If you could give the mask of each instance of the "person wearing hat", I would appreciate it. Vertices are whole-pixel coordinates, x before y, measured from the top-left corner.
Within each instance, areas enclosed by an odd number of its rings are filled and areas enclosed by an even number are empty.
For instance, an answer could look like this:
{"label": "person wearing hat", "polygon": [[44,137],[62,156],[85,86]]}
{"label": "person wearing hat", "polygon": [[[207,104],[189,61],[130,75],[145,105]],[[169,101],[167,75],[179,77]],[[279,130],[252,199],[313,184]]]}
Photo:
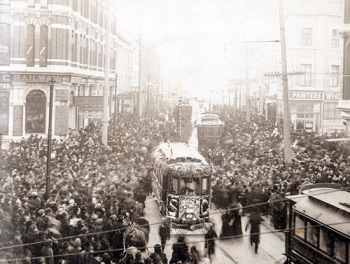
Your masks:
{"label": "person wearing hat", "polygon": [[161,260],[163,264],[168,264],[168,260],[166,254],[163,252],[161,252],[165,250],[161,248],[163,247],[159,244],[155,244],[157,245],[154,245],[154,253],[158,254],[158,255]]}
{"label": "person wearing hat", "polygon": [[165,220],[162,220],[162,222],[159,228],[159,235],[161,240],[161,244],[162,250],[164,253],[164,249],[167,239],[170,239],[170,229],[168,225],[167,226]]}
{"label": "person wearing hat", "polygon": [[185,262],[188,260],[189,256],[188,247],[185,242],[185,238],[182,234],[178,237],[178,241],[173,245],[172,250],[173,248],[172,257],[169,263],[172,264],[176,263],[179,261]]}

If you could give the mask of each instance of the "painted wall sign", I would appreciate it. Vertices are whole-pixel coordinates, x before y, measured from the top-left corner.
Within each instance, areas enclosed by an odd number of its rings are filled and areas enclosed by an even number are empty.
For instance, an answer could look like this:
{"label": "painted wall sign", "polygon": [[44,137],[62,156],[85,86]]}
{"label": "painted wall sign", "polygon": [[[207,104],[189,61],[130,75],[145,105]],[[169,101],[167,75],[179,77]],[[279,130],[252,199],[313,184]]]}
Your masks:
{"label": "painted wall sign", "polygon": [[340,92],[325,92],[324,99],[326,101],[337,101],[341,100],[341,96]]}
{"label": "painted wall sign", "polygon": [[0,133],[4,135],[8,135],[9,129],[8,131],[9,121],[9,92],[1,91],[0,92]]}
{"label": "painted wall sign", "polygon": [[14,106],[14,113],[13,130],[13,136],[22,136],[23,134],[23,106]]}
{"label": "painted wall sign", "polygon": [[324,93],[320,91],[289,91],[289,99],[294,100],[321,100],[323,99],[323,95]]}

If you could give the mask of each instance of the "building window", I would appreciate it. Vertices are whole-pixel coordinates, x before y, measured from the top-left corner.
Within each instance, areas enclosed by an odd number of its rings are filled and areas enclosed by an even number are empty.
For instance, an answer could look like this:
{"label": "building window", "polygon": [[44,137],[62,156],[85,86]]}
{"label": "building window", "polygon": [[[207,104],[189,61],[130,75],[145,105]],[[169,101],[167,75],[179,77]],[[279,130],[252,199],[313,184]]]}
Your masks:
{"label": "building window", "polygon": [[33,90],[27,95],[26,100],[26,127],[25,129],[26,133],[45,133],[46,108],[46,97],[45,93],[40,90]]}
{"label": "building window", "polygon": [[339,72],[340,66],[338,65],[332,65],[331,68],[331,86],[334,87],[338,87],[339,85]]}
{"label": "building window", "polygon": [[301,46],[312,46],[312,34],[313,30],[310,28],[302,28],[301,31]]}
{"label": "building window", "polygon": [[0,23],[0,65],[9,65],[10,63],[10,24]]}
{"label": "building window", "polygon": [[304,74],[300,76],[300,85],[305,86],[310,86],[311,84],[311,64],[301,64],[300,67],[300,71],[303,72],[304,72]]}
{"label": "building window", "polygon": [[11,0],[1,0],[0,3],[0,5],[10,5],[11,4]]}
{"label": "building window", "polygon": [[47,59],[48,41],[48,27],[44,25],[40,27],[40,52],[39,56],[40,60],[40,67],[47,67]]}
{"label": "building window", "polygon": [[336,108],[338,105],[338,103],[337,102],[334,102],[330,103],[324,103],[323,105],[324,119],[340,119],[340,111]]}
{"label": "building window", "polygon": [[39,0],[40,2],[41,9],[42,8],[47,8],[48,7],[47,3],[48,5],[48,0]]}
{"label": "building window", "polygon": [[26,51],[27,59],[27,66],[30,67],[34,67],[35,61],[35,26],[31,24],[27,26],[27,47]]}
{"label": "building window", "polygon": [[337,29],[333,29],[332,32],[332,38],[331,47],[334,48],[339,48],[339,37],[337,31]]}

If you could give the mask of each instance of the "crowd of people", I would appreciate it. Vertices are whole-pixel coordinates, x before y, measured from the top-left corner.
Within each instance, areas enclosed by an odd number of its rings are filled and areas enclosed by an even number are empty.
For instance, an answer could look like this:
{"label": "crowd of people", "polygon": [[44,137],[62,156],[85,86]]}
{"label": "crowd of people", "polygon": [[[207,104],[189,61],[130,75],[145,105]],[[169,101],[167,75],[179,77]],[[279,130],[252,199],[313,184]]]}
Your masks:
{"label": "crowd of people", "polygon": [[[51,182],[50,197],[47,197],[46,184],[47,141],[36,135],[31,135],[28,139],[23,138],[20,142],[11,142],[9,150],[1,152],[0,201],[0,259],[1,263],[141,263],[162,263],[150,258],[142,258],[140,252],[125,248],[125,230],[134,224],[136,218],[143,216],[146,197],[152,192],[150,173],[151,164],[150,157],[151,150],[163,140],[171,140],[172,133],[168,133],[167,123],[163,114],[155,112],[142,118],[130,113],[120,113],[116,118],[116,127],[110,122],[108,146],[101,144],[101,124],[92,122],[84,129],[70,130],[67,139],[58,140],[54,139],[52,143],[51,166]],[[153,255],[153,259],[158,257]]]}
{"label": "crowd of people", "polygon": [[[50,197],[46,197],[46,174],[47,142],[36,135],[11,144],[9,150],[1,152],[0,174],[0,261],[10,263],[155,263],[168,263],[167,258],[163,252],[165,241],[169,238],[169,234],[161,239],[161,245],[155,245],[153,253],[146,257],[134,247],[125,248],[124,231],[135,223],[135,219],[143,216],[146,198],[152,191],[150,172],[152,165],[150,156],[152,149],[162,141],[176,141],[179,137],[172,129],[173,122],[160,113],[155,112],[142,118],[130,113],[119,113],[115,123],[110,123],[108,146],[101,144],[101,124],[92,122],[84,129],[75,130],[71,129],[66,140],[53,140],[51,159],[51,182]],[[252,116],[250,123],[246,122],[243,113],[223,110],[221,117],[225,124],[223,141],[222,145],[209,151],[208,156],[213,165],[214,172],[213,203],[226,210],[222,217],[223,223],[222,238],[242,235],[241,218],[245,213],[271,215],[274,228],[283,230],[285,222],[283,211],[284,207],[282,199],[286,193],[297,194],[300,186],[310,183],[337,183],[347,188],[350,183],[350,159],[347,147],[335,145],[328,146],[325,137],[315,134],[292,131],[292,140],[294,151],[293,161],[287,168],[284,161],[281,130],[271,122],[267,122],[262,116]],[[170,263],[199,263],[199,254],[195,247],[190,249],[184,247],[183,237],[179,237],[178,243],[173,245],[173,253]],[[206,235],[207,241],[208,255],[212,256],[215,252],[214,240],[218,237],[212,226]],[[251,222],[252,229],[256,229],[256,219],[261,220],[257,215]],[[252,211],[248,207],[255,204],[262,204]],[[257,237],[251,237],[256,246],[259,242]]]}
{"label": "crowd of people", "polygon": [[247,123],[245,112],[222,111],[221,118],[225,123],[223,144],[218,148],[209,151],[209,156],[214,165],[215,184],[213,186],[213,202],[219,207],[227,209],[222,217],[223,223],[223,230],[222,237],[237,236],[242,235],[242,230],[240,218],[242,214],[242,206],[246,213],[250,213],[253,204],[259,204],[258,209],[262,215],[271,215],[274,229],[285,229],[285,208],[283,200],[286,194],[297,194],[301,186],[313,183],[336,183],[344,188],[348,188],[350,184],[350,160],[348,143],[330,143],[326,139],[333,136],[338,137],[344,137],[344,135],[321,135],[292,130],[291,137],[293,152],[292,163],[286,165],[284,160],[283,145],[283,130],[272,121],[266,120],[264,116],[255,115],[251,116],[251,122]]}

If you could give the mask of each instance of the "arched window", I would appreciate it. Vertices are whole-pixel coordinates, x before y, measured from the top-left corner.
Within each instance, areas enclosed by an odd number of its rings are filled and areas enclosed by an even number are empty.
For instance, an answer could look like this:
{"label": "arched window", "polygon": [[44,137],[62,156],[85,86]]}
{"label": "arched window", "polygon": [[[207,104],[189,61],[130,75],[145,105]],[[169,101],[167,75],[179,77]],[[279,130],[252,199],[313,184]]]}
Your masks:
{"label": "arched window", "polygon": [[43,24],[40,28],[40,63],[40,67],[47,67],[47,59],[48,41],[48,27],[44,25]]}
{"label": "arched window", "polygon": [[9,65],[10,63],[10,24],[0,23],[0,65]]}
{"label": "arched window", "polygon": [[26,133],[45,133],[46,108],[46,97],[45,93],[40,90],[34,90],[30,92],[29,93],[26,98],[26,125],[25,129]]}
{"label": "arched window", "polygon": [[27,66],[30,67],[34,67],[35,61],[35,26],[31,24],[29,25],[27,25],[27,47],[26,51],[27,57]]}

